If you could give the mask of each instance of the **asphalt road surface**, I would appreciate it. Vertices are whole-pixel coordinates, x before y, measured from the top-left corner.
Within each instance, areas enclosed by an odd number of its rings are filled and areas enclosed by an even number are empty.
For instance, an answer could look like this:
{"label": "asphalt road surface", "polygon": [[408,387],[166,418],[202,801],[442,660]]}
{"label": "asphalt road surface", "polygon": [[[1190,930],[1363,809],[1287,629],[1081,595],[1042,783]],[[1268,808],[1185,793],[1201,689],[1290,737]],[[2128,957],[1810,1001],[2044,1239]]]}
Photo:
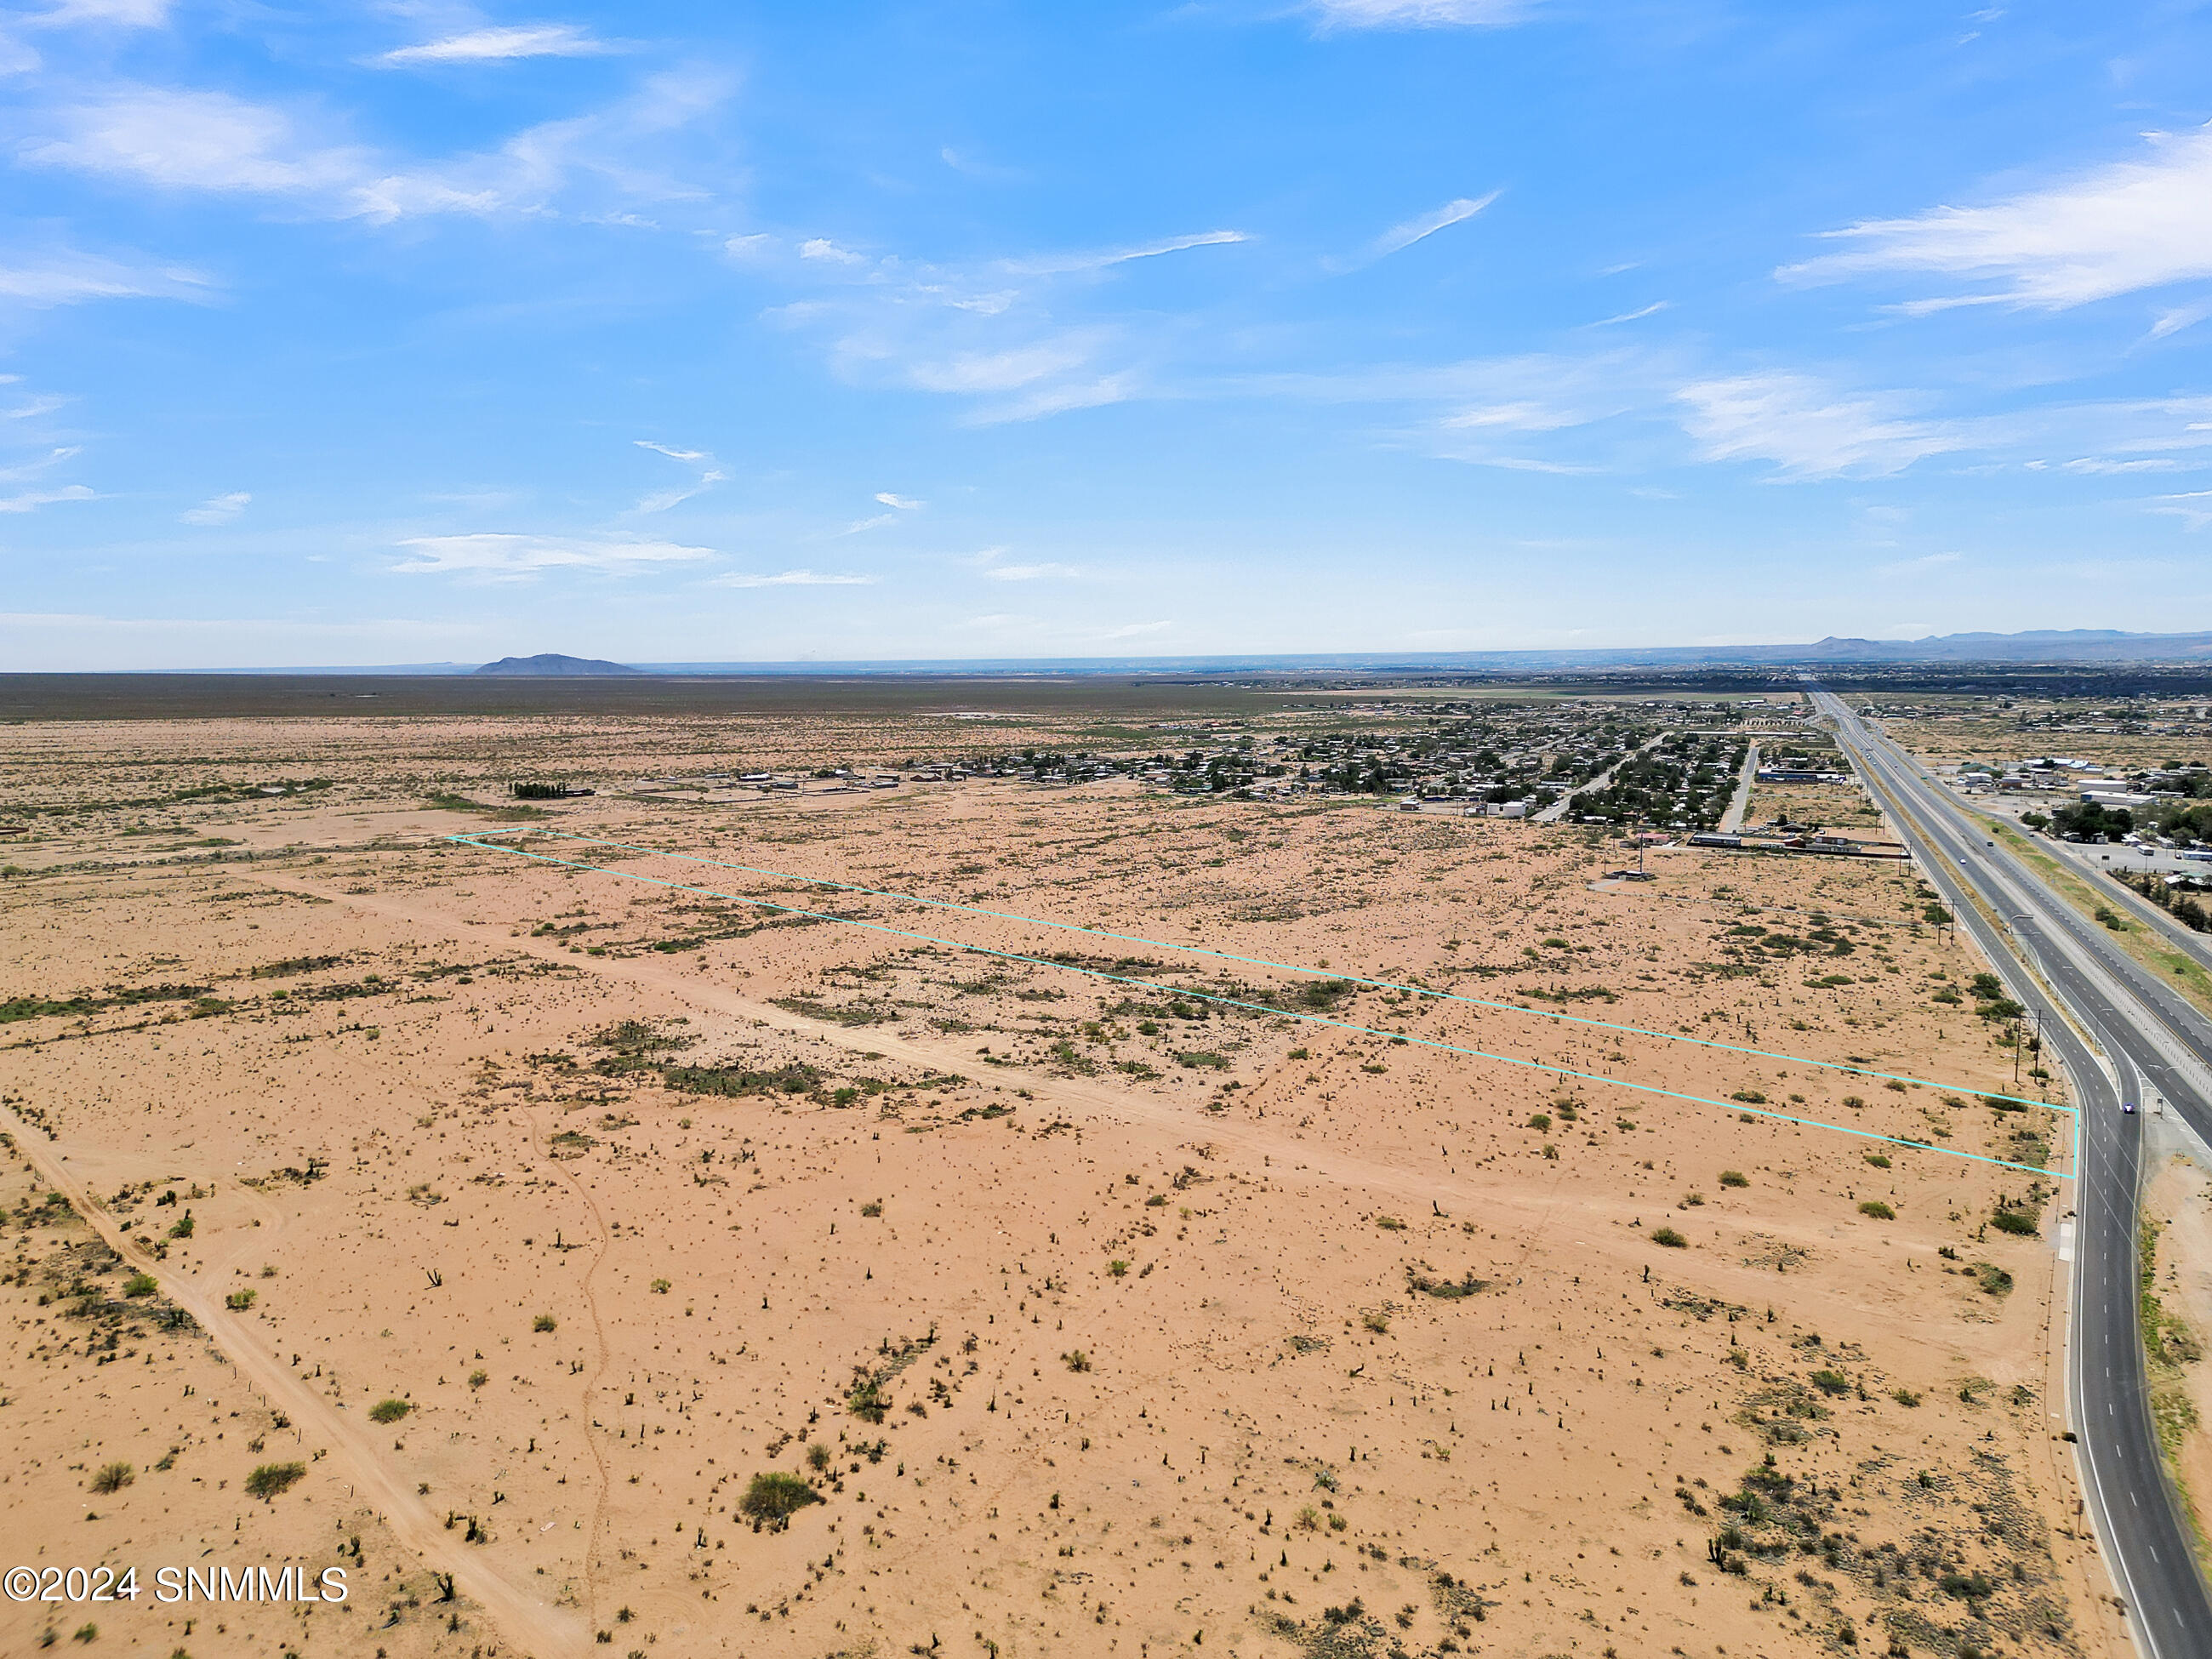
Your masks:
{"label": "asphalt road surface", "polygon": [[[2167,1058],[2177,1045],[2200,1060],[2212,1055],[2212,1030],[2196,1011],[2154,982],[1963,813],[1945,791],[1830,693],[1815,696],[1870,787],[1890,798],[1897,827],[1957,917],[2000,965],[2017,1001],[2041,1014],[2044,1039],[2059,1053],[2081,1109],[2075,1224],[2075,1305],[2068,1358],[2069,1389],[2096,1534],[2149,1659],[2198,1659],[2212,1655],[2212,1601],[2192,1556],[2188,1524],[2167,1482],[2148,1407],[2138,1322],[2136,1224],[2142,1117],[2120,1112],[2124,1097],[2149,1109],[2144,1079],[2205,1139],[2212,1140],[2212,1104]],[[2013,964],[2030,963],[2105,1052],[2109,1073],[2048,1000],[2039,983]],[[2002,921],[2001,932],[1960,889],[1964,883]]]}

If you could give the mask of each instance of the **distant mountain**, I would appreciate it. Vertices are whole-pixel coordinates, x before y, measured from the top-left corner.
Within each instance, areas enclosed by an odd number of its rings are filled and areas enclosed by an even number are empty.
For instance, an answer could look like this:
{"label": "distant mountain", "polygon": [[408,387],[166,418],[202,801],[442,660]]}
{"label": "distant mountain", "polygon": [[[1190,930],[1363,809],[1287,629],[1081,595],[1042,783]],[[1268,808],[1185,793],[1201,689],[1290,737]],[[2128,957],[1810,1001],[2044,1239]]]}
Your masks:
{"label": "distant mountain", "polygon": [[542,653],[525,658],[507,657],[477,667],[472,671],[475,675],[538,678],[631,677],[641,675],[641,670],[607,660],[583,659],[556,653]]}

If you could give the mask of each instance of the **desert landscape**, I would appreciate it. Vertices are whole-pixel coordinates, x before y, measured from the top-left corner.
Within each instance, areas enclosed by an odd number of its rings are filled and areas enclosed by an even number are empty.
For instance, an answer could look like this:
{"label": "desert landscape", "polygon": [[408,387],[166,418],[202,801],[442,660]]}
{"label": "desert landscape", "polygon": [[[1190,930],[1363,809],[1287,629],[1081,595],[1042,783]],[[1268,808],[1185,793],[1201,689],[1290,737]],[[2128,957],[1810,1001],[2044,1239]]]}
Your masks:
{"label": "desert landscape", "polygon": [[[1660,848],[1626,882],[1617,828],[1415,811],[1350,797],[1218,799],[1112,778],[914,780],[913,768],[984,753],[1129,750],[1318,730],[1352,714],[1218,695],[1182,707],[1003,706],[979,722],[910,708],[21,720],[0,750],[4,1081],[7,1353],[0,1364],[0,1521],[14,1566],[344,1568],[343,1602],[0,1604],[0,1652],[79,1641],[137,1654],[1141,1655],[2105,1655],[2127,1644],[2100,1560],[2082,1533],[2051,1327],[2063,1317],[2071,1117],[1992,978],[1904,863]],[[1752,810],[1876,823],[1855,789],[1776,786]],[[801,780],[787,793],[687,786],[760,769]],[[896,788],[842,787],[835,768],[906,771]],[[1360,727],[1413,732],[1437,717],[1407,708]],[[2202,1228],[2202,1197],[2172,1187],[2176,1225]],[[532,778],[597,793],[515,801]]]}

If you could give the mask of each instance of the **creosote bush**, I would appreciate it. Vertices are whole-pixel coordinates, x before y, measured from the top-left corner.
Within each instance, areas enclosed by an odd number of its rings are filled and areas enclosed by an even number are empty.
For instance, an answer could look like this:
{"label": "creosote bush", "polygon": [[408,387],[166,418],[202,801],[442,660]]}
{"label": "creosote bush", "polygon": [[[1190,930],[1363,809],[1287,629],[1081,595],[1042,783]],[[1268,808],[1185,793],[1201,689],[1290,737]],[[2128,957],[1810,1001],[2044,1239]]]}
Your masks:
{"label": "creosote bush", "polygon": [[554,1316],[549,1313],[540,1313],[533,1321],[532,1328],[534,1333],[550,1333],[556,1329],[557,1322]]}
{"label": "creosote bush", "polygon": [[305,1477],[306,1467],[301,1462],[259,1465],[246,1478],[244,1487],[249,1495],[268,1502]]}
{"label": "creosote bush", "polygon": [[411,1403],[404,1400],[387,1397],[369,1410],[369,1418],[379,1424],[389,1424],[397,1422],[407,1416],[413,1408]]}
{"label": "creosote bush", "polygon": [[819,1495],[799,1476],[781,1471],[756,1473],[738,1505],[740,1512],[758,1528],[763,1526],[779,1532],[787,1527],[792,1516],[808,1505],[823,1501]]}
{"label": "creosote bush", "polygon": [[135,1477],[135,1468],[129,1462],[118,1461],[103,1465],[94,1475],[90,1483],[91,1490],[96,1493],[111,1494],[133,1483]]}
{"label": "creosote bush", "polygon": [[1662,1225],[1652,1233],[1653,1243],[1663,1247],[1676,1249],[1686,1248],[1687,1242],[1686,1238],[1672,1226]]}
{"label": "creosote bush", "polygon": [[1880,1200],[1864,1200],[1858,1205],[1859,1212],[1872,1218],[1885,1220],[1895,1219],[1895,1212],[1892,1206]]}
{"label": "creosote bush", "polygon": [[1747,1188],[1750,1183],[1741,1171],[1725,1170],[1719,1176],[1719,1183],[1724,1188]]}

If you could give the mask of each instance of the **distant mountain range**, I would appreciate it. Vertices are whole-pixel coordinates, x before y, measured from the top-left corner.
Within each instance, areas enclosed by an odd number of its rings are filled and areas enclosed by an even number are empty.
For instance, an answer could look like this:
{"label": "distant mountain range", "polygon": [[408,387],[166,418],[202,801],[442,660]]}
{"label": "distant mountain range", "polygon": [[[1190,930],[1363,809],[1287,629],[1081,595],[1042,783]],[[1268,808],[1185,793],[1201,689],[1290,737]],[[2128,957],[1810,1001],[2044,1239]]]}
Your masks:
{"label": "distant mountain range", "polygon": [[1227,653],[1199,656],[663,662],[632,665],[548,653],[483,664],[431,663],[339,668],[274,668],[221,672],[428,676],[470,675],[526,678],[889,675],[974,676],[1123,674],[1203,675],[1385,671],[1542,672],[1603,669],[1911,665],[2212,665],[2212,632],[2152,634],[2107,629],[2071,629],[2013,633],[1966,632],[1907,641],[1829,637],[1808,644],[1691,646],[1428,653]]}
{"label": "distant mountain range", "polygon": [[476,667],[471,671],[474,675],[542,678],[628,677],[640,675],[641,670],[608,660],[578,658],[557,653],[542,653],[525,658],[508,657]]}

